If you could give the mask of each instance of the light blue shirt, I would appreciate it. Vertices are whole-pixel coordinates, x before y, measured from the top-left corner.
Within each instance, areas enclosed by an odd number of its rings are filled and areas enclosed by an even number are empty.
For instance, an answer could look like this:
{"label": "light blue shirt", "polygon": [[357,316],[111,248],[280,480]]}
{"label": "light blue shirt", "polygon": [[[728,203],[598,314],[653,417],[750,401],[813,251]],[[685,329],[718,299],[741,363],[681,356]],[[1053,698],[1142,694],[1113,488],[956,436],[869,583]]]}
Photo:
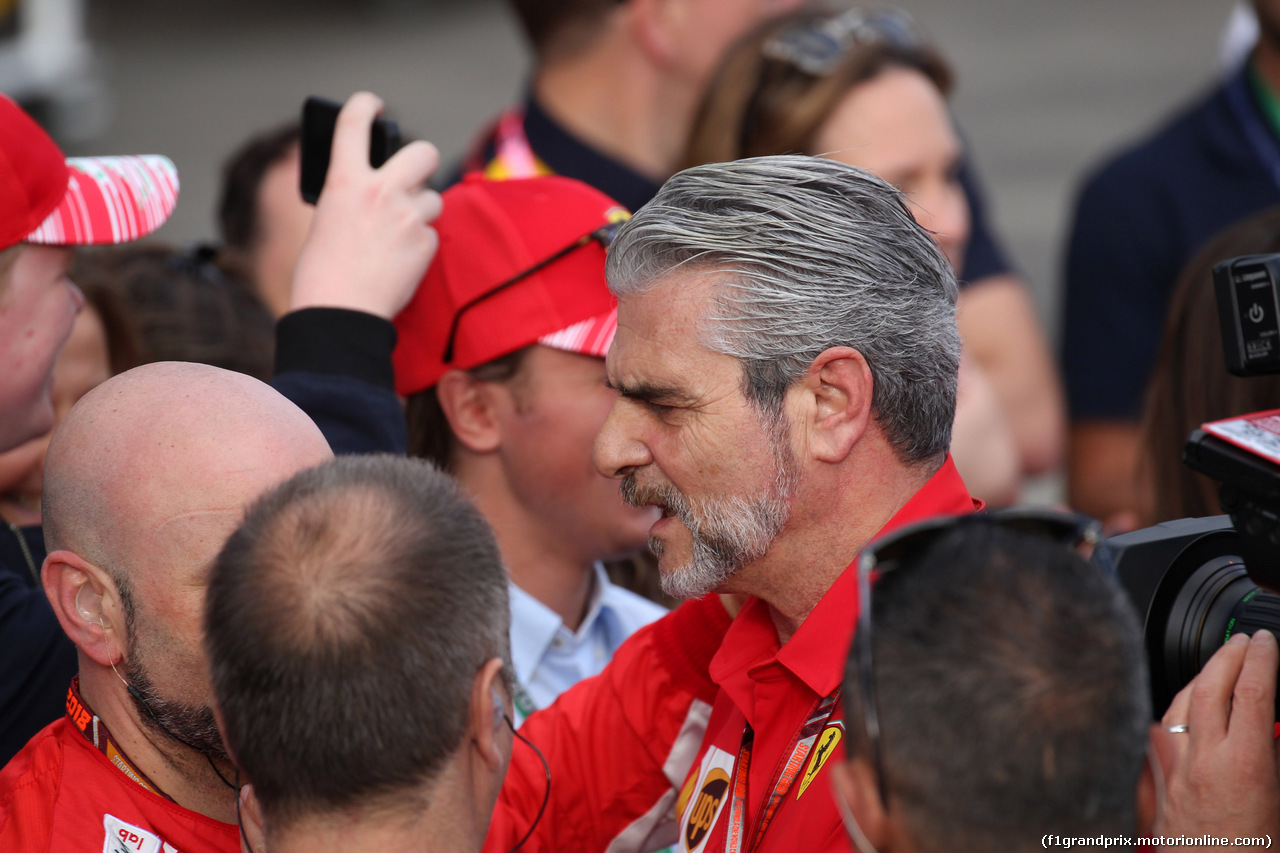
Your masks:
{"label": "light blue shirt", "polygon": [[[517,683],[517,694],[522,691],[536,708],[546,708],[562,692],[580,680],[600,673],[624,640],[636,630],[668,613],[664,607],[611,583],[602,565],[597,562],[592,595],[586,616],[577,632],[570,631],[555,612],[513,583],[509,584],[511,615],[510,639],[513,666]],[[522,724],[524,716],[520,706],[530,704],[517,695],[516,725]]]}

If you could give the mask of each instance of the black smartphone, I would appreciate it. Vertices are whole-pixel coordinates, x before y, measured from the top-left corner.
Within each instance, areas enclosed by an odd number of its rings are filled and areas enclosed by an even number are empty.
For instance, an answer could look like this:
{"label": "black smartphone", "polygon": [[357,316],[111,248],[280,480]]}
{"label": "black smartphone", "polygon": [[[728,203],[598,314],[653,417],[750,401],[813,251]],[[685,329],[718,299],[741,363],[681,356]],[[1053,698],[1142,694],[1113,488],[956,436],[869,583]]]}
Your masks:
{"label": "black smartphone", "polygon": [[[316,203],[322,190],[329,165],[337,117],[342,105],[329,99],[311,96],[304,103],[302,113],[302,125],[300,145],[301,167],[300,189],[303,200],[311,205]],[[372,124],[370,142],[370,165],[376,169],[385,163],[402,145],[400,131],[396,122],[379,116]]]}

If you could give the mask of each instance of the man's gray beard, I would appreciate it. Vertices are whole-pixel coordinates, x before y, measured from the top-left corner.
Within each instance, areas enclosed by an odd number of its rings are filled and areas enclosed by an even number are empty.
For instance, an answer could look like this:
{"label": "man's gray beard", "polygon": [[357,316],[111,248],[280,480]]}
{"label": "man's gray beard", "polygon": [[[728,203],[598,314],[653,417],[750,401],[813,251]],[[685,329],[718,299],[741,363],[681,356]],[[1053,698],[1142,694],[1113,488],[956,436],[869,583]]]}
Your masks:
{"label": "man's gray beard", "polygon": [[130,693],[141,721],[155,732],[195,750],[211,758],[227,762],[230,760],[211,708],[193,706],[160,697],[139,659],[135,649],[131,649],[130,659],[124,666],[125,676],[146,702],[140,701],[131,691]]}
{"label": "man's gray beard", "polygon": [[[710,497],[692,501],[670,484],[643,486],[637,483],[633,473],[624,478],[621,487],[623,499],[634,507],[657,503],[678,516],[693,536],[690,563],[660,572],[661,589],[668,595],[682,599],[694,599],[723,587],[736,572],[764,556],[789,519],[791,499],[795,492],[798,476],[787,437],[774,434],[775,479],[764,494],[746,498],[739,496]],[[662,557],[664,543],[651,535],[648,545],[655,556]]]}

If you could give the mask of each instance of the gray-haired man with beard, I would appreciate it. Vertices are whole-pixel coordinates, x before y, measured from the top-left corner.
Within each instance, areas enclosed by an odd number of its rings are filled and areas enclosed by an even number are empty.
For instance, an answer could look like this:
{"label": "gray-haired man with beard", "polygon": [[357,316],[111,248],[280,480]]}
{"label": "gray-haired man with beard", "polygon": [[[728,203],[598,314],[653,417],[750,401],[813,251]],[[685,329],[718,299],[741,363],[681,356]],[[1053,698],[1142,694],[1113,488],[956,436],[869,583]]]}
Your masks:
{"label": "gray-haired man with beard", "polygon": [[596,442],[596,466],[623,481],[631,500],[664,508],[650,536],[666,590],[688,598],[714,592],[750,595],[710,665],[719,690],[697,760],[685,783],[690,795],[676,804],[681,838],[688,851],[729,849],[752,826],[749,845],[758,851],[843,849],[847,845],[821,769],[840,746],[843,713],[838,686],[857,608],[853,559],[879,533],[926,516],[975,508],[948,455],[959,355],[953,273],[929,234],[915,223],[896,190],[862,170],[810,157],[771,157],[690,169],[672,178],[620,233],[609,255],[608,283],[619,299],[619,328],[607,360],[608,378],[620,395]]}
{"label": "gray-haired man with beard", "polygon": [[[618,297],[618,330],[606,361],[608,381],[620,393],[594,445],[598,470],[623,481],[628,499],[664,510],[649,532],[666,590],[687,597],[734,592],[748,597],[705,668],[715,686],[699,746],[667,751],[661,713],[678,698],[679,684],[647,697],[645,683],[663,675],[657,666],[619,676],[631,656],[626,644],[600,679],[567,692],[544,716],[531,715],[526,733],[547,751],[555,784],[540,846],[555,850],[574,846],[554,833],[577,830],[576,802],[620,822],[619,811],[639,805],[633,825],[581,849],[604,849],[655,816],[653,841],[681,840],[681,851],[812,851],[849,849],[824,768],[842,754],[843,714],[839,683],[858,608],[856,571],[849,568],[865,544],[887,530],[933,515],[969,512],[976,508],[948,455],[960,352],[954,274],[930,234],[916,223],[897,190],[867,172],[828,160],[790,155],[691,168],[675,176],[619,231],[608,257],[608,285]],[[504,851],[516,837],[501,810],[511,802],[535,802],[542,789],[534,764],[516,753],[487,850]],[[633,737],[672,782],[669,801],[615,805],[606,799],[610,784],[635,792],[664,781],[635,756],[619,718],[648,699]],[[582,756],[562,775],[561,745],[572,737],[575,743],[608,743],[607,754]],[[706,603],[699,600],[641,631],[629,643],[643,643]],[[581,708],[609,689],[616,691],[622,714],[589,716]],[[556,738],[556,717],[578,727]]]}

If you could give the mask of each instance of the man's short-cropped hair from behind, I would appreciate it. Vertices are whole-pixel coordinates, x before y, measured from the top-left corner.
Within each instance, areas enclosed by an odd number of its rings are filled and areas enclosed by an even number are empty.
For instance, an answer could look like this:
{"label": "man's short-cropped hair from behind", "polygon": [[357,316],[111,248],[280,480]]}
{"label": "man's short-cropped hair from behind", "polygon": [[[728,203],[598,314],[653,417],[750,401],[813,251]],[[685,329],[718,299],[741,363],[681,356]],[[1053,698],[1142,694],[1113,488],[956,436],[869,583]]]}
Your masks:
{"label": "man's short-cropped hair from behind", "polygon": [[[1061,545],[998,527],[976,516],[883,575],[871,589],[875,690],[887,787],[916,850],[926,852],[956,850],[1038,851],[1046,831],[1066,836],[1133,836],[1138,829],[1137,794],[1152,716],[1144,649],[1136,616],[1122,589],[1101,569]],[[871,760],[862,715],[862,696],[855,644],[844,680],[850,755]]]}
{"label": "man's short-cropped hair from behind", "polygon": [[389,456],[341,457],[297,475],[256,502],[215,562],[206,605],[206,644],[226,743],[253,786],[268,820],[279,826],[310,816],[361,807],[423,809],[432,780],[465,741],[474,676],[494,656],[509,661],[507,580],[490,528],[450,478],[426,462]]}
{"label": "man's short-cropped hair from behind", "polygon": [[806,372],[815,357],[830,347],[848,346],[859,351],[872,369],[874,416],[897,454],[906,463],[935,461],[949,448],[961,344],[955,323],[956,284],[953,271],[930,233],[917,224],[898,190],[864,170],[822,158],[788,154],[693,167],[675,175],[619,232],[608,255],[607,274],[611,290],[620,297],[641,293],[672,274],[718,273],[719,293],[702,331],[706,346],[743,362],[745,395],[767,416],[778,417],[787,390]]}

